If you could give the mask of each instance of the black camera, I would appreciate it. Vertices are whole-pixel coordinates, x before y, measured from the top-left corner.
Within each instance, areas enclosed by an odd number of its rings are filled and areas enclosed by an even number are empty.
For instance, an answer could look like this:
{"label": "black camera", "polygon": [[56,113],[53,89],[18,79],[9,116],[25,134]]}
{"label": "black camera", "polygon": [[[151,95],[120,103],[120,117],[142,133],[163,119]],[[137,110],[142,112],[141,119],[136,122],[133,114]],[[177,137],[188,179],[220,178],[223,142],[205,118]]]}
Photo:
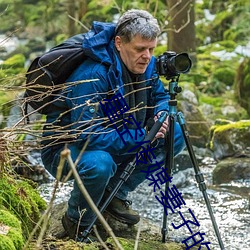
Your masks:
{"label": "black camera", "polygon": [[166,52],[165,52],[157,58],[156,65],[157,73],[160,75],[165,76],[168,80],[178,76],[182,73],[187,73],[190,69],[192,65],[192,61],[187,53],[184,53],[176,54],[176,52],[170,51]]}

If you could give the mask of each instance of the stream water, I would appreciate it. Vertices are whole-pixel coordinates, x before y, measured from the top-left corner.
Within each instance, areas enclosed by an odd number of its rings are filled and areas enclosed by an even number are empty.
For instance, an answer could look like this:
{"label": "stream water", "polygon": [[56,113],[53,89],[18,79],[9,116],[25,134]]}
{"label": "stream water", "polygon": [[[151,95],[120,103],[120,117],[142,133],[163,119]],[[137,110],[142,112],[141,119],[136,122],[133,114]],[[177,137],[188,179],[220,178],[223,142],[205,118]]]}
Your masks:
{"label": "stream water", "polygon": [[[250,202],[249,198],[250,188],[250,180],[232,182],[228,184],[218,185],[212,185],[212,171],[215,166],[215,162],[210,158],[205,158],[202,162],[201,170],[205,179],[209,201],[212,207],[214,216],[220,232],[222,240],[226,250],[246,250],[250,249]],[[177,229],[173,229],[172,222],[176,227],[184,222],[177,211],[181,211],[184,218],[194,221],[189,211],[191,209],[200,226],[195,231],[195,227],[190,226],[194,233],[196,232],[205,233],[203,242],[211,242],[208,246],[212,249],[216,250],[220,249],[218,242],[202,193],[197,186],[193,168],[189,168],[179,171],[173,174],[172,184],[176,186],[178,191],[182,193],[183,200],[185,201],[186,205],[177,210],[173,213],[169,211],[167,226],[168,226],[168,238],[177,242],[181,242],[191,236],[190,232],[185,225]],[[148,186],[149,182],[147,180],[141,184],[135,192],[131,193],[129,197],[133,202],[132,208],[138,210],[141,216],[150,220],[161,229],[164,210],[163,205],[158,202],[154,195],[160,197],[160,193],[154,192],[152,186]],[[55,202],[58,203],[68,199],[72,186],[72,182],[69,182],[58,190]],[[39,189],[41,194],[45,200],[49,201],[54,182],[42,184]]]}

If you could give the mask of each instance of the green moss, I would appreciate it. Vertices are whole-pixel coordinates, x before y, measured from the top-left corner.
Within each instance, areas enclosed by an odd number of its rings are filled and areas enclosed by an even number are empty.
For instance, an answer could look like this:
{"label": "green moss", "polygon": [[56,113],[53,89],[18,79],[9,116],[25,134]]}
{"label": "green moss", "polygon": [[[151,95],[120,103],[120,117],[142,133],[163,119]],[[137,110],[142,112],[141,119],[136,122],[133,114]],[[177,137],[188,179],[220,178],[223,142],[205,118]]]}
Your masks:
{"label": "green moss", "polygon": [[[164,243],[163,243],[160,241],[152,240],[148,239],[150,240],[139,241],[138,246],[138,250],[153,250],[151,249],[158,250],[184,250],[185,248],[183,244],[170,242]],[[136,240],[132,239],[118,238],[118,239],[124,250],[132,250],[134,249],[135,241]],[[108,243],[112,243],[113,246],[113,241],[110,237],[106,242]]]}
{"label": "green moss", "polygon": [[[205,104],[211,105],[213,107],[212,112],[213,113],[208,114],[208,118],[213,121],[217,119],[225,119],[225,118],[232,121],[237,121],[242,120],[250,118],[249,117],[246,110],[242,107],[240,105],[237,101],[232,91],[226,91],[226,92],[220,95],[215,95],[211,96],[206,93],[202,93],[200,92],[198,96],[200,105]],[[230,113],[230,110],[225,114],[226,109],[223,108],[228,107],[226,106],[233,107],[232,111]]]}
{"label": "green moss", "polygon": [[41,210],[45,210],[46,205],[45,201],[40,197],[38,193],[31,185],[26,182],[22,180],[15,180],[7,176],[3,176],[5,177],[0,179],[0,206],[3,206],[16,216],[21,222],[23,232],[25,239],[33,229],[35,224],[39,220],[41,213],[40,215]]}
{"label": "green moss", "polygon": [[[232,122],[226,119],[222,119],[224,118],[220,119],[216,119],[215,124],[216,125],[226,125],[231,123]],[[216,128],[216,126],[213,127]]]}
{"label": "green moss", "polygon": [[26,73],[25,66],[25,56],[22,54],[16,54],[6,60],[1,64],[0,83],[1,85],[5,85],[6,84],[9,86],[20,86],[25,80],[25,71]]}
{"label": "green moss", "polygon": [[222,83],[223,83],[229,86],[232,86],[234,82],[235,74],[235,70],[233,69],[231,69],[227,67],[222,67],[220,68],[219,68],[214,71],[214,76],[213,74],[214,79],[216,79]]}
{"label": "green moss", "polygon": [[25,63],[25,58],[23,54],[18,54],[14,55],[3,62],[2,67],[3,71],[4,69],[8,69],[12,67],[19,68],[23,68]]}
{"label": "green moss", "polygon": [[215,107],[221,107],[224,102],[223,96],[222,98],[221,96],[215,97],[207,95],[201,95],[199,98],[200,103],[204,103],[209,104]]}
{"label": "green moss", "polygon": [[[15,93],[11,91],[0,91],[0,106],[2,110],[3,106],[3,105],[10,101],[15,99],[16,97],[16,93]],[[7,105],[11,106],[10,104]]]}
{"label": "green moss", "polygon": [[242,129],[249,128],[250,126],[250,121],[238,121],[240,122],[230,123],[225,125],[221,125],[220,127],[220,125],[216,126],[215,127],[214,133],[218,133],[227,131],[233,129],[241,130]]}
{"label": "green moss", "polygon": [[22,234],[21,224],[19,220],[12,214],[9,211],[2,209],[0,211],[0,222],[2,225],[10,227],[8,230],[8,233],[5,235],[1,235],[0,233],[0,249],[21,249],[24,243],[23,237]]}
{"label": "green moss", "polygon": [[250,133],[246,133],[245,131],[249,130],[250,126],[250,120],[241,120],[243,121],[233,122],[223,125],[215,125],[211,127],[210,132],[210,144],[209,146],[212,151],[214,147],[213,143],[215,139],[215,136],[222,144],[224,143],[233,148],[235,146],[229,141],[224,141],[226,140],[230,140],[230,137],[225,135],[234,131],[235,137],[237,141],[244,142],[242,143],[247,142],[246,143],[250,141]]}
{"label": "green moss", "polygon": [[222,40],[224,41],[220,41],[218,44],[223,47],[226,51],[230,52],[234,51],[237,45],[234,40]]}
{"label": "green moss", "polygon": [[[97,245],[96,247],[94,243],[93,243],[85,246],[84,245],[84,249],[87,250],[98,250],[99,248]],[[99,245],[99,244],[98,243],[98,245]]]}
{"label": "green moss", "polygon": [[21,230],[21,224],[20,222],[16,217],[6,210],[2,209],[0,209],[0,221],[4,224],[17,229],[17,230]]}
{"label": "green moss", "polygon": [[56,36],[55,41],[56,45],[58,45],[63,42],[67,39],[68,39],[67,35],[65,34],[60,34]]}
{"label": "green moss", "polygon": [[16,229],[15,228],[11,228],[7,236],[11,239],[16,249],[21,249],[24,244],[24,240],[22,235],[22,231],[20,230],[21,231],[16,231]]}
{"label": "green moss", "polygon": [[15,246],[12,240],[6,235],[1,235],[0,233],[0,250],[16,250]]}

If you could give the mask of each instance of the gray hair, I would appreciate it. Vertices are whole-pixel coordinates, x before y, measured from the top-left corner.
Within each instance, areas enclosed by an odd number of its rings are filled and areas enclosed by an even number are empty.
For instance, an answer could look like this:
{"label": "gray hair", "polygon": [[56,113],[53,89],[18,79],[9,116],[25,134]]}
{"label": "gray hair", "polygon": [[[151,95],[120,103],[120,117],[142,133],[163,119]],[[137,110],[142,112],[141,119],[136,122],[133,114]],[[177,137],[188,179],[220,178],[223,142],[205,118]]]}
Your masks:
{"label": "gray hair", "polygon": [[130,42],[135,35],[139,35],[143,38],[148,40],[152,40],[156,38],[160,33],[160,29],[157,20],[148,12],[144,10],[139,10],[131,9],[133,10],[129,10],[122,15],[119,19],[116,28],[116,36],[120,36],[126,43]]}

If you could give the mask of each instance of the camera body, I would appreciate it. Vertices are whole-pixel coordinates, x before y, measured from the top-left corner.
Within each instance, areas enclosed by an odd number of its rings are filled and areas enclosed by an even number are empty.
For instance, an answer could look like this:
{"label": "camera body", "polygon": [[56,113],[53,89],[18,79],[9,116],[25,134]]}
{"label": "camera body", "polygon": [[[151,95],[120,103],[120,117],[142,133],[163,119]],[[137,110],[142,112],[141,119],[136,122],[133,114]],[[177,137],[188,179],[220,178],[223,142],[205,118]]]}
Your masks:
{"label": "camera body", "polygon": [[165,76],[168,80],[178,76],[182,73],[187,73],[190,69],[192,65],[192,62],[190,58],[187,53],[183,53],[177,54],[173,51],[169,51],[165,52],[157,58],[156,63],[156,65],[157,73],[162,76]]}

